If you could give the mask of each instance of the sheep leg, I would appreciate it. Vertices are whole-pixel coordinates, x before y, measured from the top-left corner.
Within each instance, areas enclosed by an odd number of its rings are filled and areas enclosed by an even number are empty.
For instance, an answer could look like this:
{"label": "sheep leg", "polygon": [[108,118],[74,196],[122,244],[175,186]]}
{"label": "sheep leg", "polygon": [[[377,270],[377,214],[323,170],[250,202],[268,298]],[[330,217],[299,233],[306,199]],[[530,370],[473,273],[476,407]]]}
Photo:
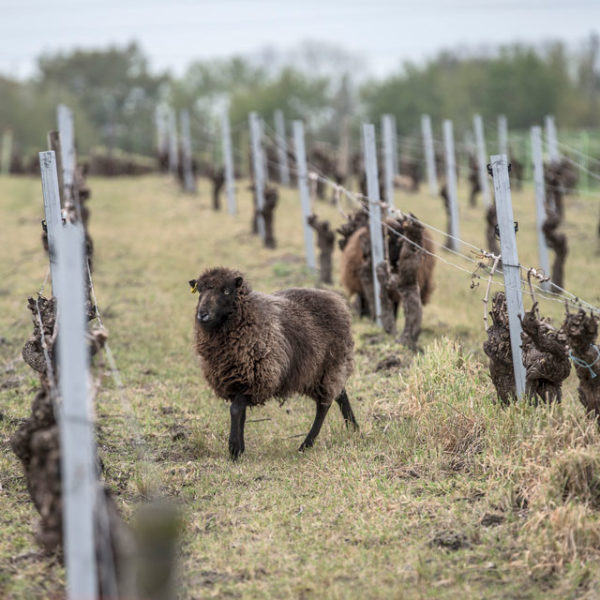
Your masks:
{"label": "sheep leg", "polygon": [[244,430],[246,415],[247,399],[243,396],[238,396],[233,399],[230,407],[231,425],[229,441],[229,450],[231,458],[235,460],[245,451],[244,436]]}
{"label": "sheep leg", "polygon": [[370,317],[370,312],[368,302],[366,297],[364,294],[359,292],[358,297],[358,307],[359,317]]}
{"label": "sheep leg", "polygon": [[359,430],[359,426],[356,420],[345,389],[343,389],[339,396],[336,399],[342,413],[346,426],[352,425],[355,430]]}
{"label": "sheep leg", "polygon": [[319,433],[325,418],[331,404],[324,405],[321,401],[317,401],[316,408],[316,414],[314,422],[306,438],[301,445],[299,449],[301,452],[308,448],[312,447]]}

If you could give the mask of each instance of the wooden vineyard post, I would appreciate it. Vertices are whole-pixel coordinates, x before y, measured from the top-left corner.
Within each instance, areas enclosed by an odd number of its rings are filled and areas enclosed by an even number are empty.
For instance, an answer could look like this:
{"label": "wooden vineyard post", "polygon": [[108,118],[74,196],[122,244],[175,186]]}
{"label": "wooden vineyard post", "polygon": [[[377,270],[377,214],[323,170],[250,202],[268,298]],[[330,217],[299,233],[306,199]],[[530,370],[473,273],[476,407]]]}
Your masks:
{"label": "wooden vineyard post", "polygon": [[553,115],[547,115],[545,118],[545,127],[547,150],[549,159],[552,164],[560,161],[560,153],[558,149],[557,134],[555,120]]}
{"label": "wooden vineyard post", "polygon": [[183,109],[180,113],[181,146],[182,148],[182,161],[184,184],[185,191],[189,193],[196,193],[196,185],[192,167],[192,149],[191,144],[190,121],[189,110]]}
{"label": "wooden vineyard post", "polygon": [[394,167],[393,134],[393,124],[391,115],[383,115],[381,118],[381,126],[383,146],[384,168],[384,178],[387,208],[389,214],[394,207],[394,181],[395,171]]}
{"label": "wooden vineyard post", "polygon": [[456,251],[460,250],[458,240],[460,236],[457,192],[456,169],[452,120],[445,120],[443,123],[443,132],[445,153],[446,173],[446,181],[449,205],[450,205],[450,236],[448,240],[449,249]]}
{"label": "wooden vineyard post", "polygon": [[282,110],[276,110],[274,114],[275,128],[276,133],[277,149],[278,162],[280,178],[280,183],[286,186],[290,186],[290,179],[287,149],[287,142],[284,116]]}
{"label": "wooden vineyard post", "polygon": [[308,222],[308,218],[311,214],[306,160],[304,134],[304,129],[302,121],[293,121],[293,128],[295,151],[296,163],[298,172],[297,175],[299,191],[301,203],[307,265],[312,270],[316,270],[316,264],[313,231]]}
{"label": "wooden vineyard post", "polygon": [[485,208],[488,209],[491,203],[490,191],[488,183],[487,165],[485,144],[483,122],[481,115],[477,114],[474,117],[474,127],[476,139],[478,169],[479,177],[479,183]]}
{"label": "wooden vineyard post", "polygon": [[502,114],[498,116],[498,151],[500,155],[504,155],[509,156],[508,141],[508,134],[507,119],[506,115]]}
{"label": "wooden vineyard post", "polygon": [[437,196],[437,179],[434,148],[431,121],[430,116],[425,114],[421,116],[421,125],[426,166],[426,170],[430,195]]}
{"label": "wooden vineyard post", "polygon": [[264,208],[264,183],[265,179],[264,168],[264,161],[262,156],[261,141],[261,128],[259,118],[257,112],[251,112],[249,116],[249,120],[252,154],[252,160],[254,179],[255,194],[257,205],[257,219],[258,231],[261,239],[265,240],[265,226],[262,212]]}
{"label": "wooden vineyard post", "polygon": [[521,334],[522,328],[520,319],[524,314],[521,286],[520,270],[516,240],[514,220],[511,198],[508,168],[508,163],[506,155],[491,155],[491,163],[493,176],[496,210],[499,229],[503,272],[509,323],[512,356],[517,398],[522,398],[525,390],[525,381],[526,373],[523,361],[521,345]]}
{"label": "wooden vineyard post", "polygon": [[173,108],[169,108],[168,111],[168,159],[169,171],[172,175],[177,176],[179,164],[178,141],[176,115]]}
{"label": "wooden vineyard post", "polygon": [[[531,128],[531,145],[533,160],[534,179],[536,208],[536,225],[538,240],[538,252],[540,267],[547,276],[550,272],[548,249],[545,235],[542,228],[547,216],[546,211],[544,172],[542,152],[542,131],[540,126],[535,126]],[[542,288],[548,291],[549,287],[548,282],[542,282]]]}
{"label": "wooden vineyard post", "polygon": [[376,142],[375,137],[375,127],[371,124],[363,124],[362,128],[366,175],[369,206],[369,225],[371,244],[371,253],[374,299],[375,319],[378,326],[382,327],[381,314],[381,301],[379,280],[377,276],[377,266],[384,261],[381,208],[380,202]]}
{"label": "wooden vineyard post", "polygon": [[226,188],[228,203],[228,212],[232,215],[236,215],[235,181],[234,163],[233,158],[231,134],[228,109],[224,108],[222,115],[222,120],[223,156],[225,172]]}
{"label": "wooden vineyard post", "polygon": [[[60,141],[61,153],[63,193],[62,196],[64,204],[73,203],[73,188],[76,164],[76,158],[74,138],[74,130],[73,115],[71,110],[67,106],[60,104],[57,109],[58,128]],[[78,205],[76,210],[80,211]]]}

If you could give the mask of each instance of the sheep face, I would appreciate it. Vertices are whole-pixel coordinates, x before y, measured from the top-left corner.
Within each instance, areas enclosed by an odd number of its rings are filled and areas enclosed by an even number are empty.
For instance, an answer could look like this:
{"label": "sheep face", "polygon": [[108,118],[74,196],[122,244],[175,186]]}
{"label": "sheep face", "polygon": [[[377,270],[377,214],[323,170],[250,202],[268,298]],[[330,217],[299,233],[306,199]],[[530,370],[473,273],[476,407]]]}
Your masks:
{"label": "sheep face", "polygon": [[236,311],[238,294],[243,283],[243,278],[233,273],[229,274],[221,273],[208,272],[196,280],[189,280],[193,292],[198,292],[199,296],[196,311],[196,319],[199,325],[206,331],[215,331],[221,328],[229,318]]}

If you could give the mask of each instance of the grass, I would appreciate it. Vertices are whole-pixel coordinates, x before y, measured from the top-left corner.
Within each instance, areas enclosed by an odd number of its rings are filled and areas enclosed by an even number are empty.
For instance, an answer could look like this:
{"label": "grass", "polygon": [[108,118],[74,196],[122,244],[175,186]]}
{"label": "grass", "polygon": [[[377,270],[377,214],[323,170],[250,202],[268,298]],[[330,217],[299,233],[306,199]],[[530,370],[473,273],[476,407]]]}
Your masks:
{"label": "grass", "polygon": [[[126,519],[131,519],[150,480],[183,505],[185,520],[178,579],[182,596],[192,598],[595,598],[600,584],[600,436],[579,405],[573,373],[566,384],[564,404],[547,408],[519,405],[503,410],[496,406],[483,352],[482,285],[472,290],[469,275],[441,263],[436,268],[436,291],[424,314],[423,353],[413,356],[367,322],[354,321],[358,367],[347,388],[361,427],[360,435],[346,431],[334,406],[314,449],[301,455],[295,451],[313,419],[313,404],[305,398],[292,398],[281,408],[274,402],[250,413],[247,427],[245,456],[236,464],[227,459],[228,409],[205,385],[192,350],[192,326],[195,301],[186,282],[210,264],[240,267],[257,290],[268,291],[287,286],[314,284],[304,265],[297,192],[284,190],[275,223],[280,248],[268,252],[249,233],[249,192],[239,184],[240,215],[236,218],[209,210],[210,196],[204,181],[197,197],[184,196],[167,178],[91,179],[91,228],[96,250],[94,284],[112,348],[153,466],[147,471],[136,457],[127,412],[101,359],[94,369],[103,382],[97,401],[100,451],[106,467],[105,476]],[[10,598],[61,597],[65,575],[55,558],[42,556],[34,540],[36,513],[31,506],[20,467],[7,442],[21,419],[27,416],[37,380],[19,356],[32,328],[25,301],[43,282],[48,263],[40,245],[41,185],[34,179],[1,178],[0,187],[2,228],[0,342],[2,377],[0,385],[0,511],[3,535],[0,539],[0,596]],[[584,196],[568,200],[566,230],[570,241],[566,288],[599,305],[600,288],[594,274],[597,208]],[[513,194],[521,263],[536,265],[534,201],[530,190]],[[445,221],[441,201],[423,194],[397,197],[397,203],[443,230]],[[461,236],[483,246],[483,211],[461,205]],[[558,303],[543,301],[542,313],[560,321],[563,308]],[[319,213],[337,223],[342,219],[332,206],[318,204]],[[396,356],[400,366],[377,370],[380,361]]]}

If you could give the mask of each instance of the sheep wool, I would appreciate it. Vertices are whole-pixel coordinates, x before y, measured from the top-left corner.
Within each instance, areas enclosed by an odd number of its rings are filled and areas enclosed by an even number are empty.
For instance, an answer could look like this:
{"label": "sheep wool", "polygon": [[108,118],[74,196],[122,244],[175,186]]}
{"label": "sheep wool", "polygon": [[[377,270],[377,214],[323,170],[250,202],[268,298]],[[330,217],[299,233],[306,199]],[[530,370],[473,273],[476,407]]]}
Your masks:
{"label": "sheep wool", "polygon": [[[329,406],[336,399],[347,422],[356,425],[344,387],[353,369],[353,341],[351,333],[351,316],[343,298],[332,291],[292,287],[269,295],[253,291],[240,272],[220,267],[207,270],[198,279],[188,282],[199,294],[195,317],[195,346],[206,380],[217,395],[232,402],[232,427],[241,420],[242,435],[231,436],[243,447],[243,424],[246,406],[262,405],[271,398],[283,400],[294,393],[305,394],[317,402],[317,418],[320,422],[312,439],[306,438],[304,448],[312,445]],[[240,417],[234,414],[238,408],[244,414]]]}

